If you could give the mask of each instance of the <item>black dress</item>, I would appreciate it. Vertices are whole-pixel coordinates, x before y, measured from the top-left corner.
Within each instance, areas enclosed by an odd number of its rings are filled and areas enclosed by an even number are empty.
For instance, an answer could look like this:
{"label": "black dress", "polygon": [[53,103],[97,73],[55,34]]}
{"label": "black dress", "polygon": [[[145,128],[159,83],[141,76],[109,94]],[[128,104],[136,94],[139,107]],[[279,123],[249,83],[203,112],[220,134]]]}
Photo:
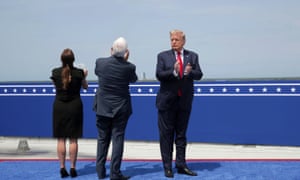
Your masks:
{"label": "black dress", "polygon": [[61,137],[66,138],[78,138],[82,137],[83,131],[82,132],[83,126],[83,106],[82,101],[80,95],[80,90],[82,86],[82,80],[84,79],[84,75],[83,70],[75,68],[71,68],[71,75],[72,79],[67,90],[63,90],[62,85],[62,81],[61,77],[62,67],[56,68],[52,70],[52,74],[51,79],[53,80],[56,90],[56,94],[55,99],[53,105],[53,137],[57,138]]}

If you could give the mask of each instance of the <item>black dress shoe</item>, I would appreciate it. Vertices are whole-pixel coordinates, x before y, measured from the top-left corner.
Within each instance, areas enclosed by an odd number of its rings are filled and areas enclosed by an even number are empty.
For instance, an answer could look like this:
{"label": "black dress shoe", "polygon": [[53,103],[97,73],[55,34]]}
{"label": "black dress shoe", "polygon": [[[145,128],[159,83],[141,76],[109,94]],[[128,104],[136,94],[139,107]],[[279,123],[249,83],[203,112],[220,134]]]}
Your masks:
{"label": "black dress shoe", "polygon": [[65,168],[61,168],[60,170],[61,178],[64,178],[69,176],[69,175]]}
{"label": "black dress shoe", "polygon": [[98,168],[97,166],[97,174],[99,179],[104,179],[108,176],[106,174],[106,170],[103,166],[103,168]]}
{"label": "black dress shoe", "polygon": [[70,175],[72,178],[77,177],[77,172],[75,168],[71,168],[70,171]]}
{"label": "black dress shoe", "polygon": [[188,168],[186,167],[182,167],[184,168],[177,168],[177,172],[180,174],[185,174],[191,176],[197,176],[197,173],[196,173],[192,171]]}
{"label": "black dress shoe", "polygon": [[165,177],[169,178],[173,178],[174,176],[172,170],[168,169],[165,169],[164,174],[165,172]]}
{"label": "black dress shoe", "polygon": [[106,178],[106,174],[104,173],[99,176],[98,174],[98,178],[101,179],[105,179]]}
{"label": "black dress shoe", "polygon": [[111,180],[126,180],[130,179],[130,176],[126,176],[122,175],[116,178],[111,178]]}

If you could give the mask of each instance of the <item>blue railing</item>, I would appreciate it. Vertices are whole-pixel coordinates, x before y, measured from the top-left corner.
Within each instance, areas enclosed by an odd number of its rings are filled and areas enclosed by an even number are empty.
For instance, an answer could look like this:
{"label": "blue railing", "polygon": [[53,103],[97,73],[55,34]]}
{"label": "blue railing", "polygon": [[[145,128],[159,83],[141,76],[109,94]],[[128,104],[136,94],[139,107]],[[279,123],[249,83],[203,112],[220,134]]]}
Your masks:
{"label": "blue railing", "polygon": [[[258,144],[281,145],[300,145],[300,134],[298,128],[300,125],[300,81],[288,81],[270,80],[268,81],[205,81],[195,82],[195,94],[188,132],[188,141],[193,142],[228,143],[235,144]],[[17,82],[15,83],[0,83],[0,103],[1,113],[0,136],[18,136],[41,137],[52,137],[52,105],[55,94],[55,90],[53,86],[50,82]],[[128,124],[126,135],[127,140],[158,141],[157,112],[155,105],[156,94],[159,89],[159,82],[138,82],[130,86],[130,92],[132,97],[133,109],[133,113]],[[93,98],[98,86],[95,82],[91,82],[87,90],[82,90],[81,93],[84,105],[84,138],[97,138],[97,130],[95,124],[95,114],[92,110]]]}

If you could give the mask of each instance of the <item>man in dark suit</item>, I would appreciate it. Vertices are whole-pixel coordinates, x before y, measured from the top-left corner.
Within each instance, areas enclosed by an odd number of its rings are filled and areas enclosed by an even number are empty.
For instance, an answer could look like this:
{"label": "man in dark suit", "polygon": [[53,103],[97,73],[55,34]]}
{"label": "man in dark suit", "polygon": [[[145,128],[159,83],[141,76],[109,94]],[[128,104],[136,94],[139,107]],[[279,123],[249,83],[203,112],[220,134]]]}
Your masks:
{"label": "man in dark suit", "polygon": [[156,104],[158,111],[158,122],[160,142],[160,148],[163,164],[165,176],[170,178],[174,177],[172,170],[172,157],[174,140],[176,147],[176,160],[175,162],[178,173],[192,176],[196,176],[198,174],[189,169],[186,163],[186,148],[187,142],[186,133],[191,110],[194,91],[194,86],[193,81],[202,79],[203,74],[199,65],[197,54],[183,48],[185,43],[185,34],[179,30],[172,30],[170,34],[171,45],[172,49],[159,53],[157,57],[156,74],[157,79],[160,81],[160,88],[156,98]]}
{"label": "man in dark suit", "polygon": [[125,39],[121,37],[114,41],[111,50],[112,57],[104,58],[100,58],[96,60],[95,74],[98,76],[99,87],[96,93],[95,99],[94,110],[96,114],[98,134],[97,145],[97,156],[96,169],[99,179],[102,179],[106,177],[106,170],[105,165],[110,142],[112,139],[112,152],[110,168],[110,179],[130,179],[121,173],[120,169],[124,146],[124,136],[127,123],[132,111],[131,99],[129,91],[129,84],[137,81],[136,69],[135,65],[127,61],[129,56],[129,51],[127,47],[127,43]]}

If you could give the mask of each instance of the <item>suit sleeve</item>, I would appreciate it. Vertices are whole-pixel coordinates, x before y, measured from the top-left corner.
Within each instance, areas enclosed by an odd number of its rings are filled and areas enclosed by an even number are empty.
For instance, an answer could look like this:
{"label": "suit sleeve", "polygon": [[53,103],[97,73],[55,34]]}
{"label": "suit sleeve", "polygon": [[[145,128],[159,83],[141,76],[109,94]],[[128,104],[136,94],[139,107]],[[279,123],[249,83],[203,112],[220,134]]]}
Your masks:
{"label": "suit sleeve", "polygon": [[189,78],[190,78],[194,80],[200,80],[203,76],[203,74],[199,64],[199,61],[198,54],[194,53],[192,61],[192,69],[191,73],[186,77]]}
{"label": "suit sleeve", "polygon": [[130,83],[132,83],[136,82],[138,78],[136,74],[136,66],[132,64],[132,66],[130,76]]}
{"label": "suit sleeve", "polygon": [[156,72],[156,78],[160,81],[165,81],[174,80],[178,78],[175,76],[174,75],[174,64],[172,64],[170,60],[168,63],[168,60],[164,54],[163,53],[159,53],[157,57]]}
{"label": "suit sleeve", "polygon": [[99,76],[97,75],[99,75],[98,72],[99,67],[98,62],[98,61],[97,59],[95,63],[95,67],[94,71],[95,75]]}

